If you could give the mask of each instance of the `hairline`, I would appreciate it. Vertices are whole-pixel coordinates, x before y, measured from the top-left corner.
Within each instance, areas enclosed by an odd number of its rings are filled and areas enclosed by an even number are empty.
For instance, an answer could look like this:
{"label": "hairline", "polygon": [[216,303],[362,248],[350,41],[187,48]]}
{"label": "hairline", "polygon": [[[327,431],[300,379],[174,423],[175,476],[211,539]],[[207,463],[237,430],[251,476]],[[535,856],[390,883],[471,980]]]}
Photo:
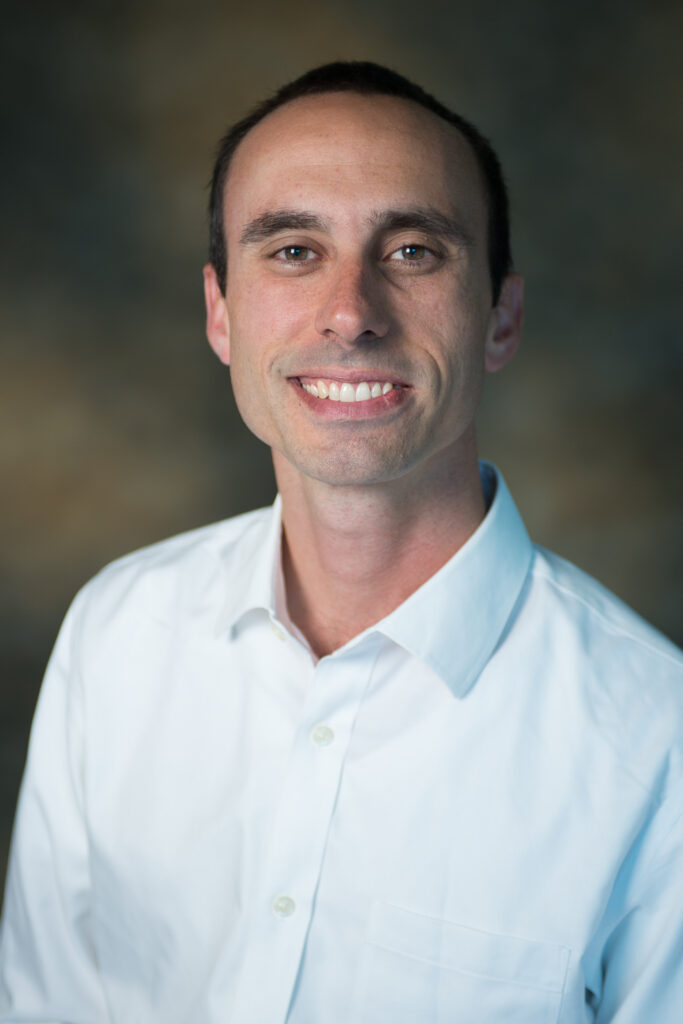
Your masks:
{"label": "hairline", "polygon": [[[405,95],[376,83],[366,84],[361,81],[343,84],[333,82],[280,99],[282,92],[302,80],[290,83],[231,127],[220,142],[211,185],[210,208],[211,226],[210,261],[216,271],[219,286],[224,293],[227,280],[227,240],[225,236],[225,210],[228,182],[234,158],[242,143],[254,129],[273,114],[298,100],[347,93],[368,98],[384,96],[409,103],[437,117],[440,122],[455,130],[467,145],[476,167],[486,214],[486,244],[492,300],[497,301],[503,279],[513,266],[510,251],[508,197],[500,161],[492,146],[475,125],[403,77],[398,77],[425,97],[424,103],[418,96]],[[216,235],[220,235],[222,264],[218,266],[214,259]],[[216,201],[217,186],[220,187],[220,202]]]}
{"label": "hairline", "polygon": [[[241,137],[232,151],[223,171],[221,205],[223,236],[225,250],[227,258],[227,240],[225,228],[225,213],[230,175],[236,157],[243,144],[253,132],[275,115],[300,101],[323,98],[331,95],[346,96],[353,90],[331,89],[328,91],[298,96],[284,102],[266,114],[258,121]],[[368,93],[357,90],[352,94],[370,100],[383,97],[409,104],[419,110],[417,112],[430,114],[449,129],[455,131],[466,147],[472,159],[476,176],[479,180],[480,196],[488,220],[489,202],[485,178],[476,152],[470,141],[458,127],[415,100],[406,97],[392,95],[388,93]],[[431,210],[431,215],[436,221],[441,215]],[[465,241],[465,231],[460,231],[461,238]],[[375,219],[381,215],[376,212]],[[266,210],[265,217],[270,216]]]}

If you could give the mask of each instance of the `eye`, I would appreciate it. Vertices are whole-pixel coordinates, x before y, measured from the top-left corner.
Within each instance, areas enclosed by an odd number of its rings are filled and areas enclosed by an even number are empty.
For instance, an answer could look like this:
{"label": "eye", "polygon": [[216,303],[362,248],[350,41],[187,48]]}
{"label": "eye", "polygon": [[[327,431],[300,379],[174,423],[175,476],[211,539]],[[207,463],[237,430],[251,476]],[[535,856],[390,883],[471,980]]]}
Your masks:
{"label": "eye", "polygon": [[413,261],[423,260],[427,252],[427,250],[425,246],[411,244],[403,246],[390,256],[391,259],[403,259]]}
{"label": "eye", "polygon": [[316,258],[315,252],[307,246],[291,245],[282,248],[273,254],[273,258],[281,262],[294,263],[304,263]]}
{"label": "eye", "polygon": [[432,264],[438,259],[438,254],[433,250],[422,244],[413,243],[409,243],[401,246],[389,254],[387,258],[389,262],[426,266]]}

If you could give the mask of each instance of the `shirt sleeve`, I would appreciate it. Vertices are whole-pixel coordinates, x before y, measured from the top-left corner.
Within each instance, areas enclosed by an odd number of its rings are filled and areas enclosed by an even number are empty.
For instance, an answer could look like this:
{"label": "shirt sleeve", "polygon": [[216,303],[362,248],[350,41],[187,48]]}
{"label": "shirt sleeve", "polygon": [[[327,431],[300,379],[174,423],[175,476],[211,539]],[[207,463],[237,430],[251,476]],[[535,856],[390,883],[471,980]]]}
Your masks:
{"label": "shirt sleeve", "polygon": [[683,1014],[683,807],[679,798],[660,808],[659,820],[644,844],[651,856],[636,859],[633,870],[625,873],[618,881],[615,894],[617,909],[612,918],[613,927],[605,942],[602,959],[602,991],[595,1024],[643,1024],[646,1020],[663,1024],[679,1024]]}
{"label": "shirt sleeve", "polygon": [[13,834],[0,935],[0,1022],[67,1022],[71,1024],[105,1024],[108,1020],[91,933],[89,860],[84,805],[83,753],[83,696],[78,666],[78,637],[83,598],[80,594],[67,616],[51,657],[36,709]]}

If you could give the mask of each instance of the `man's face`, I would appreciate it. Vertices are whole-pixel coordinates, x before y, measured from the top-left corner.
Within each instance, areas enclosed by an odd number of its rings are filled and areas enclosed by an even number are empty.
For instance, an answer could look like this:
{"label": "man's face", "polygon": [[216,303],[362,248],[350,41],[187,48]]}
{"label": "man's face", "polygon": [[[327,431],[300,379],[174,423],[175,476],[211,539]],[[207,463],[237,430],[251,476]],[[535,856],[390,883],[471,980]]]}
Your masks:
{"label": "man's face", "polygon": [[273,449],[276,463],[283,459],[302,474],[332,484],[365,485],[389,481],[415,470],[438,473],[474,447],[473,421],[481,391],[485,362],[502,365],[499,310],[493,310],[487,256],[487,211],[479,170],[467,142],[450,126],[414,103],[390,97],[337,93],[295,100],[274,112],[252,130],[236,151],[226,186],[225,219],[228,266],[225,300],[221,298],[211,268],[207,268],[208,333],[213,346],[230,368],[239,411],[252,431]]}

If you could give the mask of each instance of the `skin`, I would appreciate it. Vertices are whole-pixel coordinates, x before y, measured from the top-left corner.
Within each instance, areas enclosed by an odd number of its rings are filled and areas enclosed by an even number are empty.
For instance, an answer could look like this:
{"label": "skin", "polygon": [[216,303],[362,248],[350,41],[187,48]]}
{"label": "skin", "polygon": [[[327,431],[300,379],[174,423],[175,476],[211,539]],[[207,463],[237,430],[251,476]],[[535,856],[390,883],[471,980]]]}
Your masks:
{"label": "skin", "polygon": [[[284,566],[289,614],[321,657],[392,611],[456,552],[486,514],[479,479],[474,421],[485,374],[503,366],[518,348],[522,318],[522,281],[517,274],[506,278],[499,301],[493,306],[487,258],[485,197],[475,158],[457,130],[414,103],[390,97],[337,93],[295,100],[262,120],[238,147],[226,185],[225,212],[228,272],[224,296],[212,266],[204,267],[208,338],[215,352],[230,368],[236,401],[246,423],[271,449],[283,504]],[[317,380],[393,382],[390,394],[364,403],[349,404],[311,398],[301,384]]]}

